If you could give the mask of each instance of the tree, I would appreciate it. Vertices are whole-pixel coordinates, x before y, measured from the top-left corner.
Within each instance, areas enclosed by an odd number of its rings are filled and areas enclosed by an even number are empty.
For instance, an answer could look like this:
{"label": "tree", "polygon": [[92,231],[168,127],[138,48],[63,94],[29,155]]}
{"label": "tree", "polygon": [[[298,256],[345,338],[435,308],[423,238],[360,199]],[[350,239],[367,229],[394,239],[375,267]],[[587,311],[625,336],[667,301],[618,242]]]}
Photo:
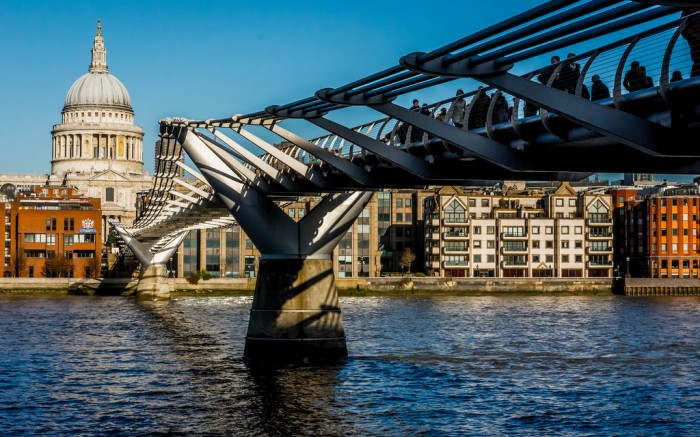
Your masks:
{"label": "tree", "polygon": [[407,271],[410,275],[411,272],[410,270],[412,263],[416,260],[416,255],[412,251],[411,247],[406,247],[403,252],[399,262],[400,266],[407,269]]}
{"label": "tree", "polygon": [[71,272],[73,268],[73,259],[65,257],[65,255],[60,253],[45,259],[44,270],[43,272],[45,277],[69,277]]}

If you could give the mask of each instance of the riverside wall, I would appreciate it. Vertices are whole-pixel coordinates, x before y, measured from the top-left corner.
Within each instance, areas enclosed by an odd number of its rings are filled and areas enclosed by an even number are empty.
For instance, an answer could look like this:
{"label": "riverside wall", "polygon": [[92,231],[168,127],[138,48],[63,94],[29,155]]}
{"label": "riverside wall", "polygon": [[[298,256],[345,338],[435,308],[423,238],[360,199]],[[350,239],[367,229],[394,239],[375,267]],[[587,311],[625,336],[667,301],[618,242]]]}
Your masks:
{"label": "riverside wall", "polygon": [[[414,293],[435,294],[487,294],[510,293],[554,294],[620,294],[638,296],[700,295],[700,283],[699,279],[609,278],[463,278],[413,277],[335,278],[336,286],[341,294],[410,294]],[[135,291],[138,280],[129,278],[84,279],[68,278],[0,278],[0,293],[39,294],[132,295]],[[216,278],[193,284],[182,278],[169,278],[171,290],[174,294],[210,295],[223,294],[235,294],[252,295],[256,278]]]}

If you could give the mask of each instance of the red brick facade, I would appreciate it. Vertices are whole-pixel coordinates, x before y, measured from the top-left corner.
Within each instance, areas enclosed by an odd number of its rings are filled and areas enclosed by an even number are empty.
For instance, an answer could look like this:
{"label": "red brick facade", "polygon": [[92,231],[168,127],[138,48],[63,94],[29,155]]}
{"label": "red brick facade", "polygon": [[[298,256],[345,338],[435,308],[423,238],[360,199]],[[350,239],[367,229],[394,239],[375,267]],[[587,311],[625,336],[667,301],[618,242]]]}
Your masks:
{"label": "red brick facade", "polygon": [[3,275],[15,277],[96,277],[100,276],[102,251],[101,212],[100,199],[78,196],[71,187],[40,186],[29,192],[18,193],[15,199],[4,201],[4,220],[2,221],[4,262]]}

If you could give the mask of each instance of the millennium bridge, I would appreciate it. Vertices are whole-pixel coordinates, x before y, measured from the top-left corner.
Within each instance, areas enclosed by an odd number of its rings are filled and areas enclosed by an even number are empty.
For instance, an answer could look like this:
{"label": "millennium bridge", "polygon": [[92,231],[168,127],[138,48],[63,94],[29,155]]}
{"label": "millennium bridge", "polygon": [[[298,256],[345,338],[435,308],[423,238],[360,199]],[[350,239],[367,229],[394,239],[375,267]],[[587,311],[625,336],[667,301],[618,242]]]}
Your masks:
{"label": "millennium bridge", "polygon": [[[111,222],[125,247],[141,264],[137,294],[140,299],[169,299],[166,263],[189,230],[224,227],[238,222],[261,253],[244,355],[251,362],[324,362],[347,357],[344,329],[332,268],[331,253],[377,189],[467,184],[501,180],[579,180],[598,172],[700,174],[700,9],[691,1],[553,0],[427,53],[408,53],[387,69],[335,88],[323,88],[304,99],[222,119],[190,120],[175,117],[161,120],[153,189],[145,197],[142,213],[132,226]],[[427,89],[442,90],[454,80],[454,88],[440,101],[410,110],[393,102],[401,95],[418,96]],[[323,198],[305,217],[296,222],[280,209],[280,204],[308,194]],[[328,133],[308,140],[284,127],[286,120],[302,120]],[[358,126],[342,122],[344,108],[363,108],[369,121]],[[533,71],[518,71],[520,65],[542,65]]]}

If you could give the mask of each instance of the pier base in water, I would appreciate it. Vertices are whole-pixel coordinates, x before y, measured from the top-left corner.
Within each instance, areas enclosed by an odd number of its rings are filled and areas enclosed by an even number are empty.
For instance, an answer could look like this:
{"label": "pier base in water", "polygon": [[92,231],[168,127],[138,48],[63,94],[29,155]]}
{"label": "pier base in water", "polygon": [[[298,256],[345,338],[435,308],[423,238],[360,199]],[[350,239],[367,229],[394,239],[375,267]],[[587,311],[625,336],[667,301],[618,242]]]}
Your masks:
{"label": "pier base in water", "polygon": [[244,359],[250,363],[278,364],[289,363],[323,363],[337,361],[347,358],[347,349],[343,323],[334,279],[332,261],[328,259],[261,259],[246,340]]}
{"label": "pier base in water", "polygon": [[142,270],[136,290],[136,297],[140,300],[166,300],[170,299],[171,287],[168,278],[168,271],[165,265],[158,264],[151,265]]}

